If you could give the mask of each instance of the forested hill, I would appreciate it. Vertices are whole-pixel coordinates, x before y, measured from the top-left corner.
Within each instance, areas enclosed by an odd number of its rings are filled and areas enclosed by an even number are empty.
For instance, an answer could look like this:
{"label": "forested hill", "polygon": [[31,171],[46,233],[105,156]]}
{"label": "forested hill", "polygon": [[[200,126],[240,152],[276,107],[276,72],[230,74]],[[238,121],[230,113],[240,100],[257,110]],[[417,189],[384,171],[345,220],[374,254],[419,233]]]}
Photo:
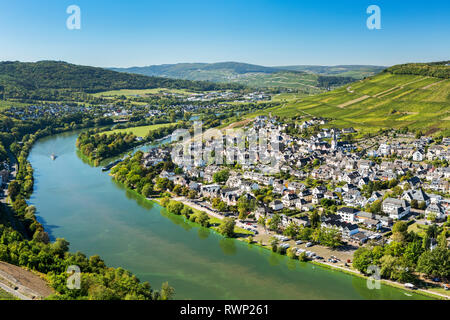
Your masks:
{"label": "forested hill", "polygon": [[444,62],[424,63],[413,63],[397,65],[389,68],[384,71],[386,72],[394,74],[415,75],[426,76],[446,79],[450,79],[450,61],[442,61]]}
{"label": "forested hill", "polygon": [[375,74],[383,70],[385,67],[369,66],[338,66],[334,67],[318,66],[267,67],[258,65],[236,62],[221,62],[217,63],[187,63],[156,65],[144,67],[118,68],[110,68],[115,71],[145,75],[150,76],[158,76],[170,78],[190,80],[212,81],[218,83],[232,83],[245,85],[254,88],[273,88],[290,89],[306,91],[310,93],[318,93],[330,88],[337,87]]}
{"label": "forested hill", "polygon": [[6,91],[13,95],[20,95],[20,91],[34,91],[44,89],[69,89],[73,91],[92,93],[109,90],[128,89],[174,88],[178,89],[201,90],[239,89],[244,87],[238,84],[225,84],[200,81],[195,81],[157,77],[152,77],[141,75],[117,72],[101,68],[76,65],[58,61],[41,61],[34,63],[12,62],[0,62],[0,86],[4,87]]}

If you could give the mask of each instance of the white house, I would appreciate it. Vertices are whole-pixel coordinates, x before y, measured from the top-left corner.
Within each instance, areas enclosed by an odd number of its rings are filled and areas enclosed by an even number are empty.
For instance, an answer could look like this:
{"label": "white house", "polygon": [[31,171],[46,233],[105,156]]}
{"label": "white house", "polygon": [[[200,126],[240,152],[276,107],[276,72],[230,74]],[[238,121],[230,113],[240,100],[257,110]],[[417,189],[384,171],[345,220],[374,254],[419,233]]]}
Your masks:
{"label": "white house", "polygon": [[418,150],[414,152],[412,156],[413,157],[413,161],[423,161],[424,157],[424,154],[420,151]]}
{"label": "white house", "polygon": [[387,198],[383,201],[382,208],[383,212],[387,213],[392,219],[400,219],[402,218],[410,212],[410,205],[406,200],[402,199]]}
{"label": "white house", "polygon": [[352,208],[347,207],[343,207],[338,210],[337,213],[341,218],[343,221],[351,223],[357,221],[357,215],[359,211],[359,210]]}
{"label": "white house", "polygon": [[274,200],[274,201],[270,203],[270,207],[275,211],[278,211],[283,209],[283,203],[279,200]]}
{"label": "white house", "polygon": [[443,220],[445,217],[445,211],[440,205],[436,203],[431,203],[433,204],[429,205],[425,211],[425,214],[427,218],[431,215],[434,215],[437,220]]}

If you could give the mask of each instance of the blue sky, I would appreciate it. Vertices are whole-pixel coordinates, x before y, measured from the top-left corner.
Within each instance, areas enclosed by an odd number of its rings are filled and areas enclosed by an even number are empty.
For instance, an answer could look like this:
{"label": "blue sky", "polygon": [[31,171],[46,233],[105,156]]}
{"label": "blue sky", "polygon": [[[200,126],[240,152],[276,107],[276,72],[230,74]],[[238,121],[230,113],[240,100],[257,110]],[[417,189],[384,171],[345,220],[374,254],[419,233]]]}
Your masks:
{"label": "blue sky", "polygon": [[[304,64],[324,65],[355,64],[390,65],[407,62],[445,60],[450,59],[450,1],[444,0],[411,1],[393,0],[380,1],[370,0],[239,0],[161,0],[129,1],[109,0],[24,0],[18,1],[0,0],[0,60],[36,61],[41,60],[62,60],[78,64],[108,67],[116,66],[121,67],[184,62],[204,62],[237,61],[270,66]],[[381,8],[381,30],[370,30],[366,27],[367,7],[374,4]],[[81,30],[67,30],[67,7],[73,3],[81,8]]]}

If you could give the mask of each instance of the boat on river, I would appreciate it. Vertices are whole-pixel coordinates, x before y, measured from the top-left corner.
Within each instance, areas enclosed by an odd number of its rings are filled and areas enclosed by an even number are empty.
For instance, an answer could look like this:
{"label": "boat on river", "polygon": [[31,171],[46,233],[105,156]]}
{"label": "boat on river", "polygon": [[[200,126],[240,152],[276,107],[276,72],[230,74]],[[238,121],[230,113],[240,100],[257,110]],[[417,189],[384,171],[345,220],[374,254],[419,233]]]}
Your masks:
{"label": "boat on river", "polygon": [[57,157],[53,152],[50,157],[52,161],[53,159],[53,161],[56,160]]}
{"label": "boat on river", "polygon": [[102,172],[103,170],[104,172],[109,170],[118,164],[123,161],[123,159],[119,159],[109,164],[102,168]]}

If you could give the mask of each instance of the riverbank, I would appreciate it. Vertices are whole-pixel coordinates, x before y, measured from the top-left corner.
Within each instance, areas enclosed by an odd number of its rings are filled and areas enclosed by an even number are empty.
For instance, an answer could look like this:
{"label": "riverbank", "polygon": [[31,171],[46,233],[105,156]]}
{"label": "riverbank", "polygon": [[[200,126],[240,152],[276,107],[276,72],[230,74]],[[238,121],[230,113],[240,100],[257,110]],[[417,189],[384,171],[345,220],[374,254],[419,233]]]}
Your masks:
{"label": "riverbank", "polygon": [[[405,295],[405,290],[383,285],[380,290],[369,290],[364,280],[341,272],[335,272],[306,263],[300,263],[243,241],[226,238],[206,228],[202,228],[180,216],[168,213],[153,201],[148,201],[115,182],[108,174],[80,160],[75,148],[76,134],[70,133],[42,139],[33,147],[29,160],[36,172],[36,188],[30,201],[37,209],[37,214],[53,239],[66,238],[71,244],[72,249],[90,255],[99,254],[109,266],[126,268],[156,288],[166,281],[176,289],[176,299],[265,300],[275,299],[300,300],[311,300],[342,299],[349,300],[372,299],[383,300],[428,299],[420,294]],[[48,156],[49,151],[59,155],[57,161],[51,161]]]}
{"label": "riverbank", "polygon": [[[384,279],[380,279],[380,283],[401,289],[405,291],[414,293],[418,293],[431,298],[441,300],[450,300],[450,295],[447,295],[420,288],[416,290],[406,289],[403,284],[389,280]],[[308,262],[319,266],[325,268],[341,272],[367,280],[372,278],[364,275],[358,271],[348,267],[347,268],[332,264],[321,261],[313,260],[308,260]],[[173,198],[172,200],[180,202],[189,207],[194,211],[203,211],[215,220],[220,219],[218,220],[224,219],[219,217],[214,213],[197,206],[192,206],[188,201],[184,201],[180,198]],[[254,246],[268,250],[272,252],[271,247],[267,245],[261,244],[255,241],[251,243],[248,242],[248,236],[244,237],[240,237],[232,238],[233,239],[245,242],[250,245]],[[160,200],[159,198],[151,198],[146,200],[155,202],[159,204]],[[209,228],[217,232],[217,230],[213,227]],[[275,253],[281,256],[283,254]]]}
{"label": "riverbank", "polygon": [[[207,227],[217,232],[219,228],[217,228],[225,217],[214,210],[206,203],[190,200],[185,197],[176,196],[175,194],[171,193],[170,194],[171,201],[177,202],[191,209],[196,214],[203,212],[207,214],[210,219],[210,225]],[[246,224],[238,220],[236,221],[235,232],[236,236],[234,239],[246,242],[252,244],[256,241],[257,245],[263,248],[271,250],[270,239],[277,234],[258,227],[258,235],[256,236],[251,232],[246,230]],[[357,247],[347,246],[340,250],[332,250],[322,246],[316,245],[314,250],[316,254],[325,258],[336,256],[342,261],[347,261],[349,264],[353,259],[353,255]],[[321,263],[329,268],[332,268],[339,271],[348,271],[352,276],[358,273],[356,270],[353,270],[348,267],[339,266],[316,261],[317,263]],[[146,198],[136,191],[121,185],[123,187],[148,201],[161,202],[161,198]],[[401,289],[407,291],[403,284],[385,281],[384,283]],[[305,247],[301,249],[309,250],[305,246],[305,244],[298,245],[292,240],[291,240],[285,244],[289,244],[292,247]],[[423,291],[428,295],[433,295],[433,299],[437,297],[441,298],[446,296],[438,293],[434,295],[434,292],[427,290]],[[116,179],[114,175],[110,173],[114,180],[119,183]],[[184,217],[184,219],[190,220],[189,217]],[[180,216],[179,211],[177,211],[177,216]]]}

